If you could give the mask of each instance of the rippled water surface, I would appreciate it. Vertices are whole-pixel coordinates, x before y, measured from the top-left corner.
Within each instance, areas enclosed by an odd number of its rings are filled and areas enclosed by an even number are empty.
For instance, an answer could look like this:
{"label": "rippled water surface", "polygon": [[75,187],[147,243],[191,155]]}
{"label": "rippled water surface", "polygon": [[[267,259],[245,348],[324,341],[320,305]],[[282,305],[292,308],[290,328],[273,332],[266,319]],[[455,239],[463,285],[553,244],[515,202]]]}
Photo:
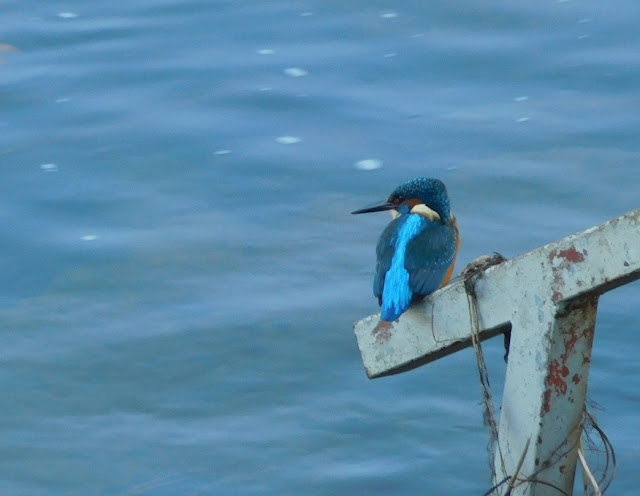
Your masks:
{"label": "rippled water surface", "polygon": [[[463,234],[459,268],[481,254],[499,251],[509,258],[640,206],[640,121],[638,29],[640,14],[635,1],[404,2],[232,1],[41,2],[8,0],[0,7],[0,267],[3,283],[0,287],[0,491],[8,495],[338,495],[481,494],[489,487],[486,440],[474,354],[469,349],[408,373],[374,381],[365,378],[351,323],[378,310],[371,291],[375,241],[388,217],[348,215],[350,211],[383,198],[403,180],[424,174],[445,180]],[[640,394],[639,283],[632,284],[601,297],[589,394],[603,409],[597,417],[617,450],[619,469],[611,494],[635,495],[640,484]],[[485,343],[492,383],[499,398],[505,370],[500,340]]]}

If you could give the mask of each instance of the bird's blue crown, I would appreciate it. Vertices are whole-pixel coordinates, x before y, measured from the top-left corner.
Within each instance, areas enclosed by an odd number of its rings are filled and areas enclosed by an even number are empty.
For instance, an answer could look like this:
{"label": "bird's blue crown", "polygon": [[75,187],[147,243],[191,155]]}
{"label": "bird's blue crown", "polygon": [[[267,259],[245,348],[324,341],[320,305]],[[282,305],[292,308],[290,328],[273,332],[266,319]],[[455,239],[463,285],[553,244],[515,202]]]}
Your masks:
{"label": "bird's blue crown", "polygon": [[449,200],[446,188],[443,182],[437,179],[433,178],[420,177],[407,181],[399,186],[389,197],[389,201],[400,202],[416,198],[422,201],[428,207],[440,215],[442,222],[447,222],[450,217],[450,207]]}

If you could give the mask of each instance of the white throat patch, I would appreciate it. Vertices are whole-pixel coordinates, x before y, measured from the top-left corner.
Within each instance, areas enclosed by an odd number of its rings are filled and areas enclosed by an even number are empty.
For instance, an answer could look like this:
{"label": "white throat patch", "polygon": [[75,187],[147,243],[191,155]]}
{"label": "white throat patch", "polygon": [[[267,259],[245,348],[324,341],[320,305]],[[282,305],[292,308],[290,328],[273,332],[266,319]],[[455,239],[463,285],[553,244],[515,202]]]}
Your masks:
{"label": "white throat patch", "polygon": [[424,204],[418,204],[413,207],[410,211],[410,213],[421,215],[431,221],[439,221],[441,218],[439,214]]}

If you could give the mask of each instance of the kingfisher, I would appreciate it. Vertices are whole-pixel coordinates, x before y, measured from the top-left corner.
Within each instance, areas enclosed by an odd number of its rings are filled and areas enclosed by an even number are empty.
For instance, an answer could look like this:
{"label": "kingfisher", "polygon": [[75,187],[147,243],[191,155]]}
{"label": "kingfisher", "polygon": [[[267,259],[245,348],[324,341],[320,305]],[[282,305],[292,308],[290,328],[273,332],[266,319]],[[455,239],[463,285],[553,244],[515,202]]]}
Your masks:
{"label": "kingfisher", "polygon": [[440,179],[420,177],[405,182],[395,189],[386,201],[351,212],[357,214],[384,211],[391,211],[393,219],[383,231],[379,238],[376,250],[377,262],[373,285],[373,291],[381,308],[381,321],[392,322],[397,320],[409,307],[413,303],[420,300],[440,287],[448,283],[452,275],[459,246],[459,233],[456,220],[450,209],[449,198],[444,184]]}

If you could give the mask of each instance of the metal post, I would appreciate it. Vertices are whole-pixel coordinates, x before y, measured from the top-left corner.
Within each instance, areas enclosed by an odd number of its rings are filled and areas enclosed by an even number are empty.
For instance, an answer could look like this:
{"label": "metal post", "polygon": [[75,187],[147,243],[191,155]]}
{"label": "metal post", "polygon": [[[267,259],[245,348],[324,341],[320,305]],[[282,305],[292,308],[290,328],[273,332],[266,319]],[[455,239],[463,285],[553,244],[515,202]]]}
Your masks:
{"label": "metal post", "polygon": [[513,332],[511,341],[510,356],[504,390],[498,439],[499,452],[493,462],[498,481],[512,474],[528,440],[530,444],[518,478],[520,484],[515,486],[513,495],[558,496],[558,488],[572,495],[578,445],[582,431],[582,415],[585,402],[596,314],[597,297],[574,300],[557,308],[541,308],[542,325],[537,333]]}

